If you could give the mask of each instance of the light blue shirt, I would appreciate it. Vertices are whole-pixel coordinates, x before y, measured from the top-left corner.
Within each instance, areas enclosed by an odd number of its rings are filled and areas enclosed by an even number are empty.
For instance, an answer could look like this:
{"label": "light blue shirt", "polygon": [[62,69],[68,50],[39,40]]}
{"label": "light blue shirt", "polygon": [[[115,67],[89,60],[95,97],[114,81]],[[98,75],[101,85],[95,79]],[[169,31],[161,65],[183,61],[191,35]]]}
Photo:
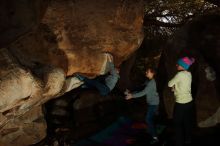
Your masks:
{"label": "light blue shirt", "polygon": [[136,93],[132,93],[132,95],[134,98],[138,98],[144,96],[144,95],[146,96],[146,100],[149,105],[159,105],[159,97],[156,86],[156,83],[154,79],[151,80],[147,83],[146,84],[145,88],[143,90]]}
{"label": "light blue shirt", "polygon": [[110,73],[105,79],[106,86],[108,86],[110,90],[111,91],[115,86],[120,77],[115,68],[113,63],[111,62],[109,62],[110,69]]}

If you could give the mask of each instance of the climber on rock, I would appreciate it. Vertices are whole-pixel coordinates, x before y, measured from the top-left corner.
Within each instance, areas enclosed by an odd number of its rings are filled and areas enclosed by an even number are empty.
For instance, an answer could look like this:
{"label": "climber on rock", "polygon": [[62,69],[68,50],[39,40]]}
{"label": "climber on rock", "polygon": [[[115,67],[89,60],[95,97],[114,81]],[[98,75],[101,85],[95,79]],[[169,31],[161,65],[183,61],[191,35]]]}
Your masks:
{"label": "climber on rock", "polygon": [[94,79],[90,79],[86,77],[79,74],[74,75],[80,80],[84,82],[85,83],[80,86],[83,88],[96,88],[102,96],[105,96],[109,94],[114,88],[120,77],[119,74],[119,68],[115,68],[113,61],[113,56],[109,53],[105,53],[107,56],[107,64],[110,68],[109,72],[105,78],[103,83],[96,78]]}

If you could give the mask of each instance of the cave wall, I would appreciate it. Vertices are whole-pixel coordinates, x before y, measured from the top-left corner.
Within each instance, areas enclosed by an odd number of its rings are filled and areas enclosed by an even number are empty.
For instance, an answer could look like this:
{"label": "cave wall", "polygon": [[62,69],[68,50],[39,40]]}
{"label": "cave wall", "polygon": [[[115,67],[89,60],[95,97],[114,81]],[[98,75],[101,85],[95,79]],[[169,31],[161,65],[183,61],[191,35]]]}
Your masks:
{"label": "cave wall", "polygon": [[14,1],[10,0],[1,0],[0,3],[0,23],[1,21],[0,28],[0,48],[8,46],[9,44],[17,39],[32,29],[32,28],[37,26],[40,22],[46,10],[50,0],[34,0],[30,1],[26,0],[18,0]]}
{"label": "cave wall", "polygon": [[[28,130],[11,130],[10,122],[18,121],[19,129],[25,129],[25,125],[21,125],[30,117],[20,118],[35,108],[40,108],[44,103],[65,93],[83,84],[74,77],[74,73],[81,73],[92,78],[98,75],[104,74],[109,70],[106,65],[107,57],[103,52],[109,52],[113,55],[116,66],[119,66],[131,54],[139,47],[143,39],[143,30],[142,26],[144,11],[144,5],[142,0],[122,1],[115,0],[111,1],[105,0],[84,0],[76,1],[68,0],[64,1],[60,0],[36,1],[21,0],[15,1],[1,1],[0,10],[2,12],[0,16],[1,23],[0,28],[1,33],[0,38],[0,56],[2,56],[0,62],[0,91],[1,95],[0,100],[0,133],[2,137],[0,143],[11,145],[24,145],[25,139],[22,135],[27,134],[31,135],[35,138],[26,141],[26,145],[35,143],[44,137],[46,129],[45,122],[41,121],[43,125],[42,130],[32,134],[28,131],[34,130],[30,125]],[[14,131],[16,131],[16,140],[14,140]],[[38,133],[39,137],[33,135]],[[30,119],[30,124],[33,124]],[[8,131],[5,136],[5,131]]]}
{"label": "cave wall", "polygon": [[203,16],[199,17],[194,20],[179,30],[172,38],[168,40],[167,44],[164,48],[161,58],[159,66],[159,79],[161,84],[159,87],[159,89],[163,98],[167,112],[169,117],[172,117],[172,113],[173,109],[174,101],[173,93],[171,91],[167,86],[167,82],[174,76],[177,71],[175,66],[178,58],[180,57],[187,56],[194,57],[197,61],[191,66],[190,70],[192,73],[193,78],[192,85],[192,92],[195,103],[196,113],[196,120],[198,125],[202,127],[208,127],[213,126],[220,122],[219,113],[220,102],[219,85],[219,73],[220,65],[219,67],[220,47],[220,36],[218,32],[220,31],[219,27],[220,23],[220,15],[217,13],[210,13]]}

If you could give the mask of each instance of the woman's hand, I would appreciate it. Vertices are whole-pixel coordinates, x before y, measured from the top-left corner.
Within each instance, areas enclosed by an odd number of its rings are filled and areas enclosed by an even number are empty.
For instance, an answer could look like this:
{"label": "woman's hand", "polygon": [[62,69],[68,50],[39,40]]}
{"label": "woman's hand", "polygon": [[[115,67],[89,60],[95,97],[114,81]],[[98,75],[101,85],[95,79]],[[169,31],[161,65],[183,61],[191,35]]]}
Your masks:
{"label": "woman's hand", "polygon": [[171,89],[172,92],[176,91],[175,90],[175,86],[172,86]]}
{"label": "woman's hand", "polygon": [[127,100],[129,100],[133,98],[132,94],[130,93],[128,93],[125,98]]}
{"label": "woman's hand", "polygon": [[130,92],[127,88],[124,93],[126,95],[128,95]]}

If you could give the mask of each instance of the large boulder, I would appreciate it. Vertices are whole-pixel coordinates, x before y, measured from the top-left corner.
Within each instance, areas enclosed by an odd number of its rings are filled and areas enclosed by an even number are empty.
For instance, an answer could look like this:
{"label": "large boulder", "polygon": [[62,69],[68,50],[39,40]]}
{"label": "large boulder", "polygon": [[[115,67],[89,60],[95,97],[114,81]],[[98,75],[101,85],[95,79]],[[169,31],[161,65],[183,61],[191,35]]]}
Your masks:
{"label": "large boulder", "polygon": [[35,30],[25,36],[16,43],[11,50],[15,50],[16,54],[21,54],[17,57],[22,59],[22,63],[25,64],[29,63],[28,65],[35,63],[50,64],[62,68],[67,76],[69,76],[76,72],[80,72],[92,76],[100,74],[103,70],[103,65],[105,68],[105,57],[102,52],[111,52],[113,55],[117,66],[139,47],[143,38],[143,31],[142,27],[143,17],[143,8],[144,6],[142,1],[125,1],[121,2],[116,0],[112,1],[102,0],[93,2],[93,1],[84,0],[80,1],[63,1],[55,0],[49,6],[40,26]]}
{"label": "large boulder", "polygon": [[[106,65],[107,57],[103,52],[109,52],[113,55],[116,66],[118,66],[131,54],[139,47],[143,39],[143,31],[142,27],[144,12],[144,5],[142,0],[126,1],[121,1],[115,0],[111,1],[105,0],[84,0],[76,1],[68,0],[64,1],[60,0],[52,0],[48,6],[48,1],[34,1],[31,3],[27,0],[21,0],[17,1],[2,1],[0,19],[6,23],[0,25],[1,34],[0,37],[0,56],[2,56],[0,62],[0,92],[2,96],[0,98],[0,134],[10,127],[9,123],[17,119],[20,123],[25,122],[23,118],[18,118],[29,112],[34,108],[39,108],[47,101],[60,96],[69,91],[83,84],[74,77],[74,73],[81,73],[91,78],[105,73],[109,70]],[[6,138],[0,140],[5,145],[10,143],[16,145],[18,141],[25,141],[23,134],[16,133],[18,138],[13,142],[13,132],[8,131]],[[26,144],[36,143],[36,139],[33,140],[29,139]],[[40,134],[39,141],[45,134]]]}

